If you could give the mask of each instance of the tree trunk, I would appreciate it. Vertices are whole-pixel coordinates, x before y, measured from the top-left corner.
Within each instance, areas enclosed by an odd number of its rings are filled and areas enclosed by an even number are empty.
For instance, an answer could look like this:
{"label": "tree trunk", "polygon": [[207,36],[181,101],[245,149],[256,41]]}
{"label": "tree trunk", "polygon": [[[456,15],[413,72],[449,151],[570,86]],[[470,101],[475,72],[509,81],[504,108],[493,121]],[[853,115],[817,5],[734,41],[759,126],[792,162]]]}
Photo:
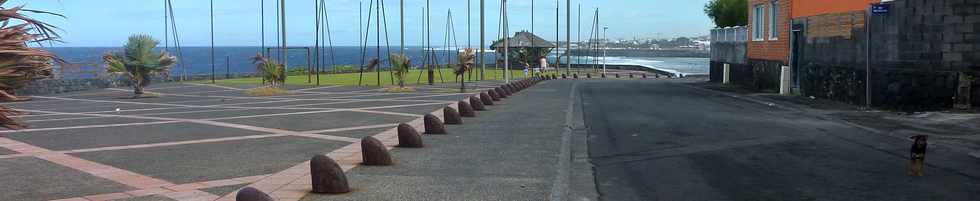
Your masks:
{"label": "tree trunk", "polygon": [[142,95],[144,94],[143,87],[143,81],[137,80],[135,84],[134,85],[134,94],[138,96]]}

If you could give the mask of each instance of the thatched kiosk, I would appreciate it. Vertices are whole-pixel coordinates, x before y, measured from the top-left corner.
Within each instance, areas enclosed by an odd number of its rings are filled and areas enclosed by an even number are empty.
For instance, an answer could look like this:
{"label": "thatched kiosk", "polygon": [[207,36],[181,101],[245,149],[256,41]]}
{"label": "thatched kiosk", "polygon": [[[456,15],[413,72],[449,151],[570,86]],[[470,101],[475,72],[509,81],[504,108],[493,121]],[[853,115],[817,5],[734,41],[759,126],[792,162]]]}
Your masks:
{"label": "thatched kiosk", "polygon": [[[508,40],[511,66],[519,67],[511,69],[523,69],[530,66],[539,67],[539,60],[546,57],[556,46],[556,45],[538,36],[526,31],[522,31],[517,33]],[[490,48],[496,51],[496,56],[499,66],[503,63],[504,58],[503,51],[504,53],[503,38],[491,44]]]}

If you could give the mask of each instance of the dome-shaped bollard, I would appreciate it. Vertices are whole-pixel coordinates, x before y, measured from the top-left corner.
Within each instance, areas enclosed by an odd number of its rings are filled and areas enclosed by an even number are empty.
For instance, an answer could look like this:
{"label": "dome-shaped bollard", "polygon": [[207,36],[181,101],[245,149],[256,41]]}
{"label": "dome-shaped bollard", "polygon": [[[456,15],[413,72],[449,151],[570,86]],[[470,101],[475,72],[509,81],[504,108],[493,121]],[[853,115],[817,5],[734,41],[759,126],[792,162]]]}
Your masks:
{"label": "dome-shaped bollard", "polygon": [[567,79],[567,75],[565,74],[561,74],[561,78],[563,79]]}
{"label": "dome-shaped bollard", "polygon": [[246,187],[238,191],[235,198],[236,201],[276,201],[272,197],[265,193],[255,188],[251,187]]}
{"label": "dome-shaped bollard", "polygon": [[511,89],[506,85],[503,85],[499,87],[498,88],[502,89],[504,93],[503,94],[508,97],[511,96],[512,96],[513,93]]}
{"label": "dome-shaped bollard", "polygon": [[447,134],[444,124],[439,118],[434,115],[430,114],[426,114],[423,119],[424,119],[425,134]]}
{"label": "dome-shaped bollard", "polygon": [[444,123],[447,124],[452,125],[456,125],[463,124],[463,122],[460,113],[455,109],[451,107],[447,106],[443,108],[444,118]]}
{"label": "dome-shaped bollard", "polygon": [[647,74],[645,73],[641,74],[643,76],[641,77],[645,79],[648,78]]}
{"label": "dome-shaped bollard", "polygon": [[578,79],[578,77],[577,73],[575,74],[573,74],[573,79]]}
{"label": "dome-shaped bollard", "polygon": [[320,154],[313,157],[310,164],[312,183],[312,193],[318,193],[337,194],[350,192],[349,184],[343,170],[336,161],[324,155]]}
{"label": "dome-shaped bollard", "polygon": [[629,76],[629,78],[634,78],[634,74],[630,73]]}
{"label": "dome-shaped bollard", "polygon": [[486,109],[482,102],[483,101],[479,99],[481,98],[475,97],[470,97],[470,104],[476,112],[477,111],[485,111]]}
{"label": "dome-shaped bollard", "polygon": [[489,94],[493,101],[501,101],[501,95],[496,92],[496,90],[490,89],[491,90],[487,90],[488,95]]}
{"label": "dome-shaped bollard", "polygon": [[591,79],[592,77],[590,73],[588,73],[587,75],[586,73],[586,78]]}
{"label": "dome-shaped bollard", "polygon": [[621,77],[620,74],[614,74],[615,76],[615,78],[620,78]]}
{"label": "dome-shaped bollard", "polygon": [[491,97],[485,92],[481,92],[480,94],[480,98],[483,104],[486,105],[494,105],[494,103]]}
{"label": "dome-shaped bollard", "polygon": [[371,136],[367,136],[361,140],[361,144],[363,165],[372,166],[389,166],[394,164],[393,160],[386,147],[381,141]]}
{"label": "dome-shaped bollard", "polygon": [[423,140],[422,142],[422,137],[415,128],[405,123],[400,123],[397,128],[397,132],[399,143],[398,147],[409,148],[420,148],[424,147]]}
{"label": "dome-shaped bollard", "polygon": [[507,98],[508,95],[506,94],[502,88],[498,87],[493,89],[498,95],[501,99],[506,98]]}
{"label": "dome-shaped bollard", "polygon": [[460,116],[465,117],[476,117],[476,114],[473,108],[468,102],[464,101],[460,101],[457,103],[459,110],[459,112]]}

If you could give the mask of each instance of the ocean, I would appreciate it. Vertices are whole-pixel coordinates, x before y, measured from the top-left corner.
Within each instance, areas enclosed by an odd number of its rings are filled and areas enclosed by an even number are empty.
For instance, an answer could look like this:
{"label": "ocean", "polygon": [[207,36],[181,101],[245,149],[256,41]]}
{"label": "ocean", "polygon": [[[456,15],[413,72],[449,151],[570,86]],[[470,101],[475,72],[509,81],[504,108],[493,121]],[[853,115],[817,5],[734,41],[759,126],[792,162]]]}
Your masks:
{"label": "ocean", "polygon": [[[69,63],[66,68],[56,68],[61,79],[69,79],[90,78],[104,75],[102,57],[105,53],[121,51],[120,47],[53,47],[46,49],[54,53]],[[709,58],[642,57],[607,57],[605,61],[609,64],[623,64],[638,65],[687,75],[708,74]],[[250,59],[263,49],[259,47],[215,47],[214,52],[214,73],[220,75],[229,74],[255,73],[255,66],[250,63]],[[172,54],[179,57],[180,64],[171,69],[171,75],[180,75],[184,73],[191,75],[208,75],[212,73],[212,68],[210,60],[210,47],[182,47],[179,55],[174,47],[167,50]],[[321,63],[326,66],[360,65],[362,61],[361,52],[365,50],[367,59],[377,57],[377,48],[371,46],[364,50],[359,47],[333,47],[332,54],[328,48],[322,51]],[[315,63],[316,53],[311,49],[308,58],[306,49],[294,49],[289,51],[288,58],[289,68],[303,68],[309,65],[307,59]],[[421,47],[406,47],[405,53],[412,59],[413,64],[419,65],[422,61],[425,50]],[[437,49],[436,53],[440,63],[445,64],[451,58],[455,64],[455,56],[451,55],[456,50]],[[489,52],[483,56],[489,66],[494,63],[494,53]],[[572,63],[586,63],[590,58],[586,57],[572,57]],[[381,49],[381,58],[387,58],[388,47]],[[390,51],[393,55],[398,53],[397,47],[392,47]],[[269,56],[275,58],[280,56],[273,51]],[[329,71],[331,67],[325,67]]]}

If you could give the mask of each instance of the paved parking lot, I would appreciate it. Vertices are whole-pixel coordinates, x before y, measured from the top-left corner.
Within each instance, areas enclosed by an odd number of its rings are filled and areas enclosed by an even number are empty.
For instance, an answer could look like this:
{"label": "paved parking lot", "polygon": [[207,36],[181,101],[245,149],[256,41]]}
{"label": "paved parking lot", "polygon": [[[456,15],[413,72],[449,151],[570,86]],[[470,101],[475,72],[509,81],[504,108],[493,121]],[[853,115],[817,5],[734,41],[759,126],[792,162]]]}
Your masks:
{"label": "paved parking lot", "polygon": [[[146,90],[161,95],[155,98],[131,99],[131,90],[127,88],[106,89],[50,96],[37,96],[33,101],[2,104],[31,113],[17,117],[31,126],[27,129],[0,131],[0,185],[0,200],[213,200],[224,197],[242,187],[295,167],[300,167],[315,154],[350,152],[350,147],[361,138],[391,131],[398,123],[415,121],[422,116],[463,99],[471,94],[457,93],[459,84],[450,84],[418,87],[418,92],[391,94],[376,88],[341,86],[328,86],[302,89],[294,88],[286,95],[270,97],[251,97],[243,92],[248,86],[230,87],[190,84],[158,84]],[[477,82],[470,86],[498,86],[501,82]]]}

